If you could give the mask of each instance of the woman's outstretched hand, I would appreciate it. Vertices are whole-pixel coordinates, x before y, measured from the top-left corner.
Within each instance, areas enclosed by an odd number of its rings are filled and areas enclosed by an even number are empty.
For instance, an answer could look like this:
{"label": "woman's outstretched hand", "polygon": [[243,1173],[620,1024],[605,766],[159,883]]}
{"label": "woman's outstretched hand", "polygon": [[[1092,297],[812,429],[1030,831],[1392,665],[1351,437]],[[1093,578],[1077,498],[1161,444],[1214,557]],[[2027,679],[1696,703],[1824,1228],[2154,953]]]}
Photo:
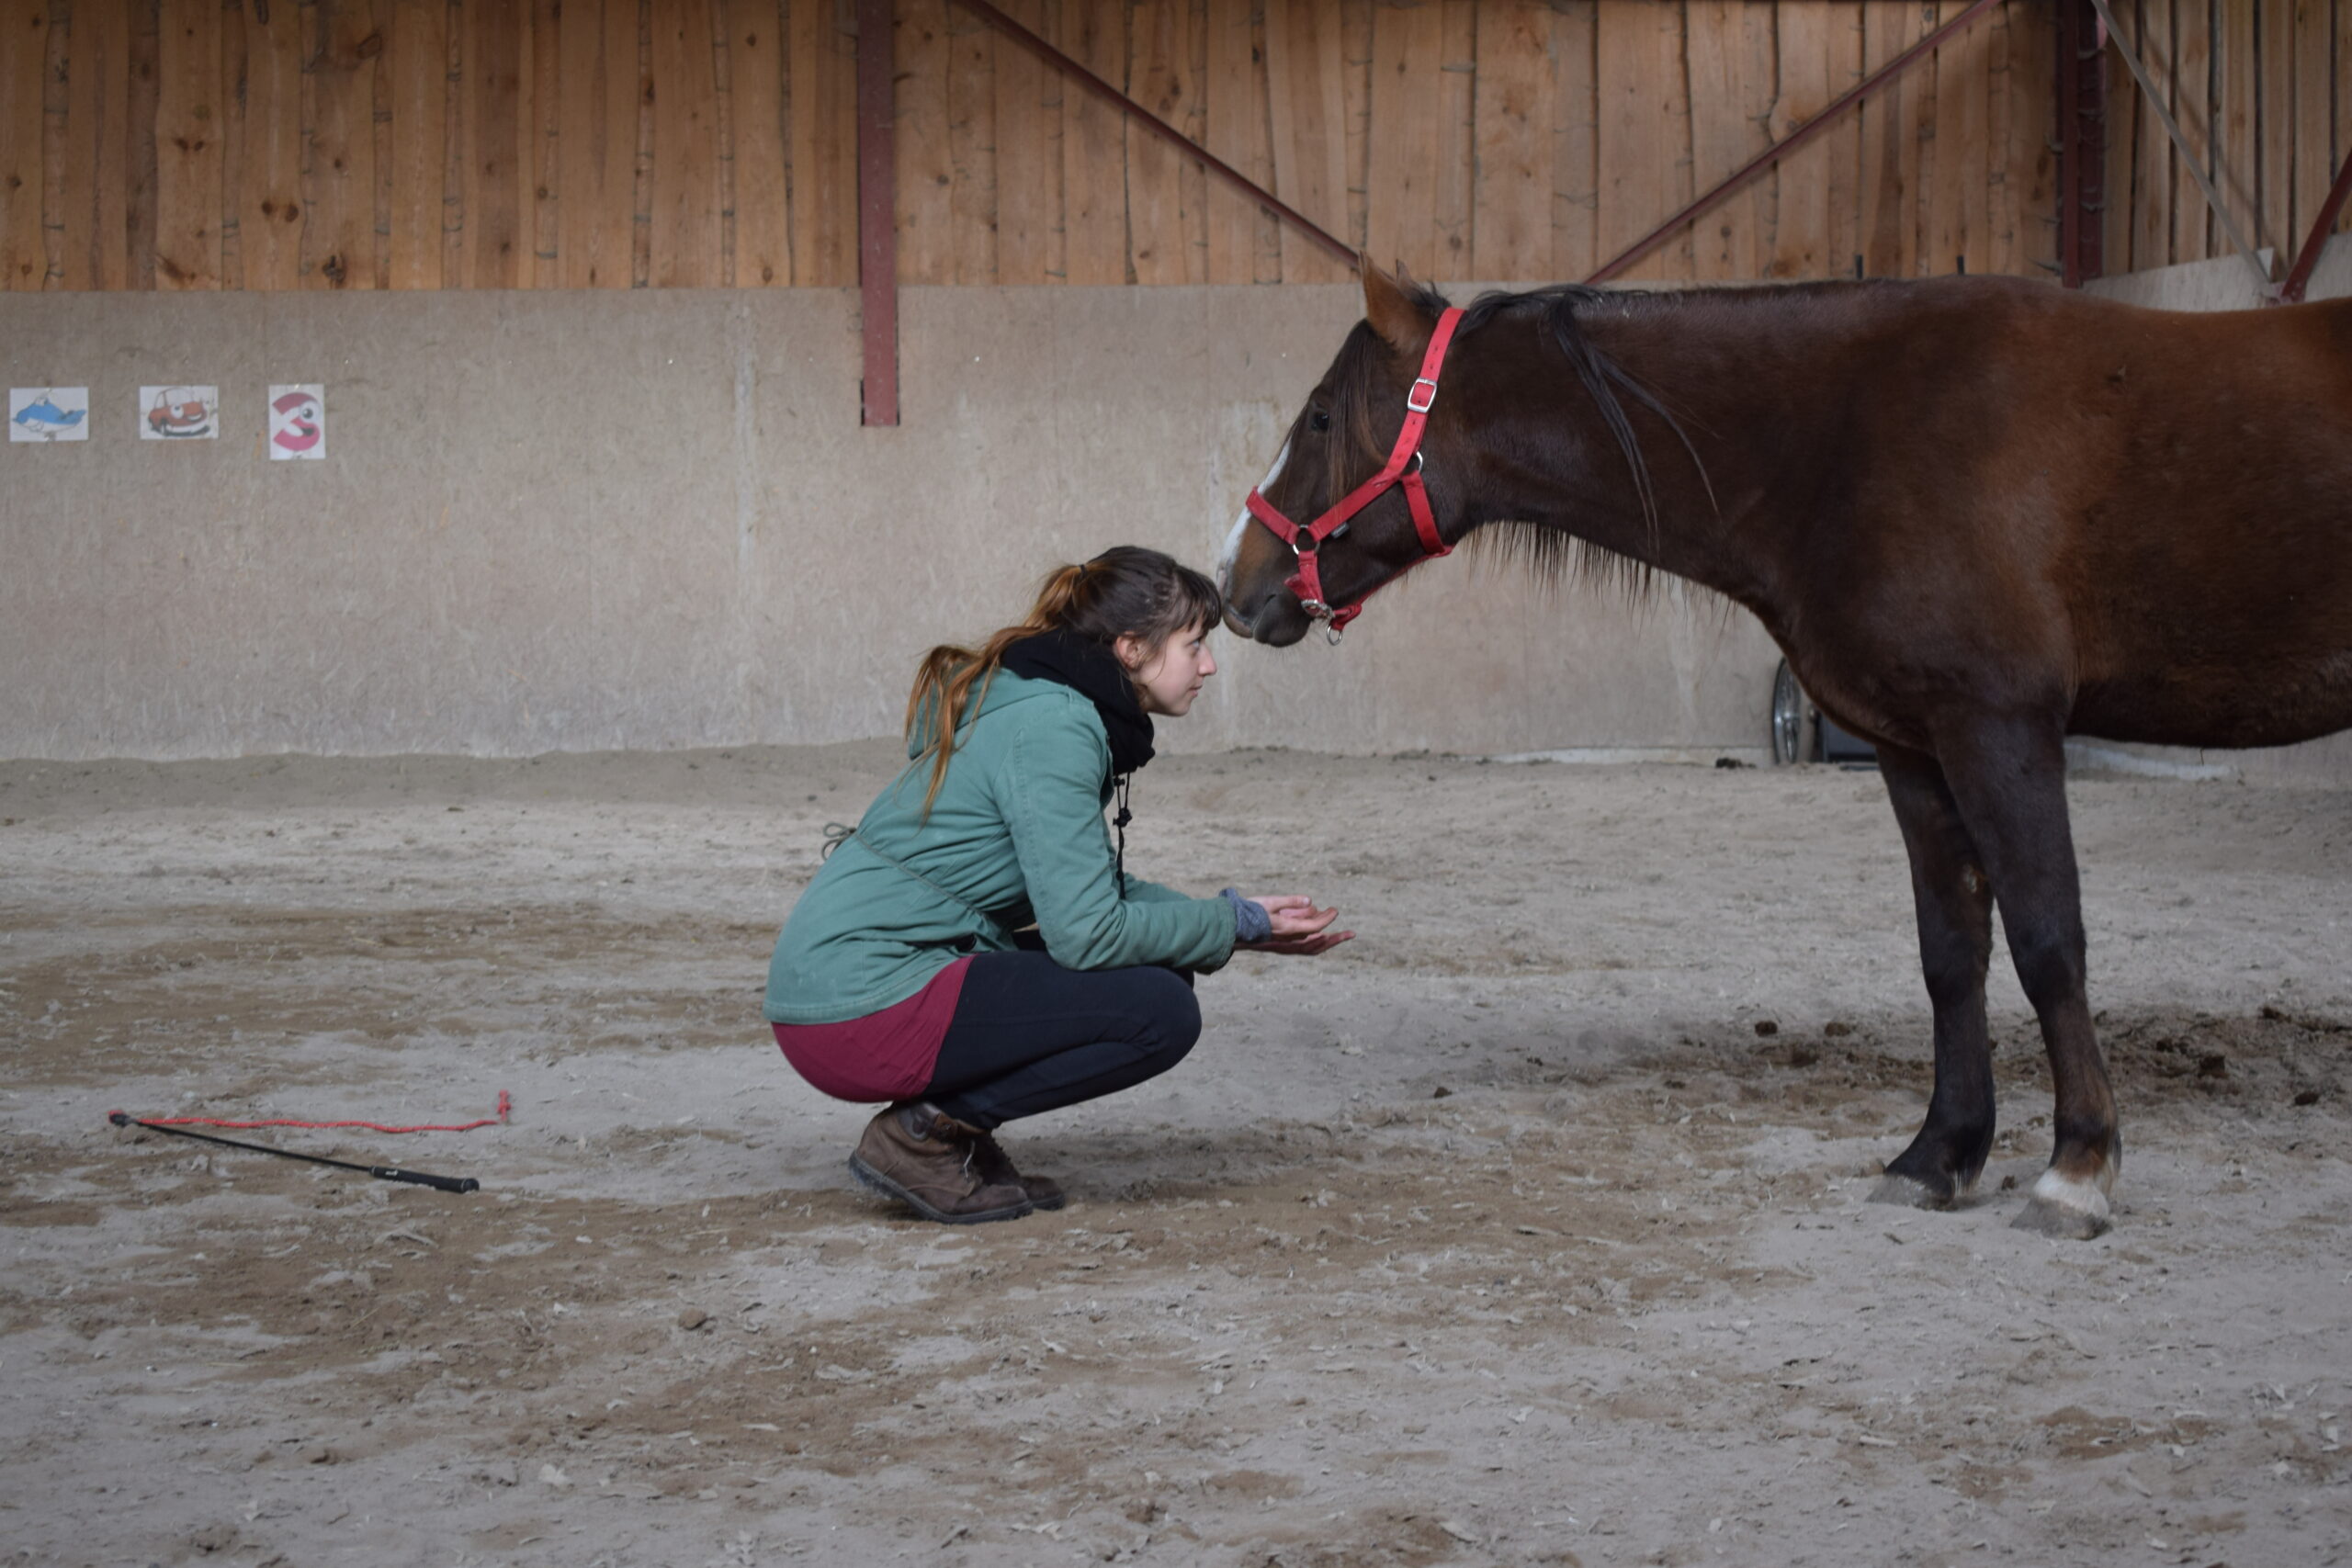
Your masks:
{"label": "woman's outstretched hand", "polygon": [[1328,929],[1337,918],[1336,907],[1318,910],[1306,896],[1257,897],[1253,901],[1266,908],[1272,922],[1272,936],[1261,942],[1240,944],[1246,952],[1303,955],[1316,955],[1352,938],[1353,931],[1331,931]]}

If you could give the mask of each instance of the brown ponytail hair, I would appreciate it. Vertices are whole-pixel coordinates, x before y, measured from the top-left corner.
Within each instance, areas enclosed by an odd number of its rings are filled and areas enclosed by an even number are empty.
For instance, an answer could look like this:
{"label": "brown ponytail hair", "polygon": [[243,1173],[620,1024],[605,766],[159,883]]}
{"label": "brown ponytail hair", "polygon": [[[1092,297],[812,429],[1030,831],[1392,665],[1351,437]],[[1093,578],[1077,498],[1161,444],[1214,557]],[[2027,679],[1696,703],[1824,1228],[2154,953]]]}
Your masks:
{"label": "brown ponytail hair", "polygon": [[1158,550],[1120,545],[1080,564],[1061,566],[1046,576],[1024,621],[999,630],[976,649],[943,643],[922,658],[908,703],[905,726],[908,738],[923,739],[917,760],[932,763],[923,808],[927,815],[944,783],[957,731],[983,696],[1008,648],[1021,639],[1059,628],[1110,647],[1124,635],[1155,645],[1180,631],[1216,625],[1223,614],[1223,599],[1212,580]]}

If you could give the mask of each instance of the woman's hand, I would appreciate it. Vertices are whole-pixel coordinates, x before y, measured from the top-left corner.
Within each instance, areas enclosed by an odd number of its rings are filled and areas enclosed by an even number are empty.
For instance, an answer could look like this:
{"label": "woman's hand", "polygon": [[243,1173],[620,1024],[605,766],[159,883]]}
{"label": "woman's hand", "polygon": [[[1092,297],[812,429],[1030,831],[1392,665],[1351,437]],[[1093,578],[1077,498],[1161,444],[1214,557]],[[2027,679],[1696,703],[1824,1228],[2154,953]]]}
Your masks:
{"label": "woman's hand", "polygon": [[1253,898],[1269,913],[1272,928],[1272,936],[1261,942],[1241,944],[1242,951],[1308,956],[1320,953],[1352,938],[1353,931],[1329,931],[1338,913],[1336,907],[1317,910],[1306,896],[1272,896]]}

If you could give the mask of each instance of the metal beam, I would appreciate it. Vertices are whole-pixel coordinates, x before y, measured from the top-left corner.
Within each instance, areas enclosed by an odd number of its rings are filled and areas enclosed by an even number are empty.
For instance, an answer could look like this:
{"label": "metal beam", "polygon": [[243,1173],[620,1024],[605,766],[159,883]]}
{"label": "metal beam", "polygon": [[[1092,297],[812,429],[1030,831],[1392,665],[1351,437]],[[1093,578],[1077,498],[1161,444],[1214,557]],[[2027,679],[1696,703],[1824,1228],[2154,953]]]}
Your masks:
{"label": "metal beam", "polygon": [[863,350],[862,424],[868,426],[899,425],[896,251],[895,243],[894,35],[892,0],[857,0],[857,100],[858,238]]}
{"label": "metal beam", "polygon": [[1125,114],[1247,193],[1269,212],[1326,247],[1352,268],[1359,265],[1358,250],[1331,234],[1218,158],[1111,84],[986,0],[956,0],[1000,31],[1023,45],[1060,72],[1118,107]]}
{"label": "metal beam", "polygon": [[1756,180],[1778,162],[1826,131],[1837,118],[1873,92],[1894,81],[2002,0],[1981,0],[1884,64],[1786,137],[1680,209],[1592,273],[1585,281],[1595,284],[1610,280],[1664,243],[1682,228]]}
{"label": "metal beam", "polygon": [[2224,233],[2258,277],[2260,297],[2266,304],[2277,302],[2277,289],[2267,268],[2241,230],[2204,167],[2202,158],[2191,146],[2146,69],[2118,29],[2108,0],[2091,0],[2104,25],[2109,45],[2115,49],[2166,131]]}
{"label": "metal beam", "polygon": [[2347,156],[2278,293],[2277,303],[2301,303],[2311,275],[2352,188],[2352,156]]}

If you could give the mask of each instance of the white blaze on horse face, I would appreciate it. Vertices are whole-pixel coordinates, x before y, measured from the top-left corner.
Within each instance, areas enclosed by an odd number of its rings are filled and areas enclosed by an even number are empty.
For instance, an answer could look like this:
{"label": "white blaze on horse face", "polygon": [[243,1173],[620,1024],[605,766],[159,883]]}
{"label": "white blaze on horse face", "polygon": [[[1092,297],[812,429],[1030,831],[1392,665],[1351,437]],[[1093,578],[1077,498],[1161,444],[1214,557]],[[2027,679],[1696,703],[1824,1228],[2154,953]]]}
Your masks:
{"label": "white blaze on horse face", "polygon": [[[1243,538],[1254,517],[1245,504],[1224,545],[1217,561],[1216,580],[1221,591],[1229,590],[1231,571]],[[1290,454],[1290,442],[1286,439],[1272,466],[1255,489],[1261,494],[1276,481],[1283,470]]]}

